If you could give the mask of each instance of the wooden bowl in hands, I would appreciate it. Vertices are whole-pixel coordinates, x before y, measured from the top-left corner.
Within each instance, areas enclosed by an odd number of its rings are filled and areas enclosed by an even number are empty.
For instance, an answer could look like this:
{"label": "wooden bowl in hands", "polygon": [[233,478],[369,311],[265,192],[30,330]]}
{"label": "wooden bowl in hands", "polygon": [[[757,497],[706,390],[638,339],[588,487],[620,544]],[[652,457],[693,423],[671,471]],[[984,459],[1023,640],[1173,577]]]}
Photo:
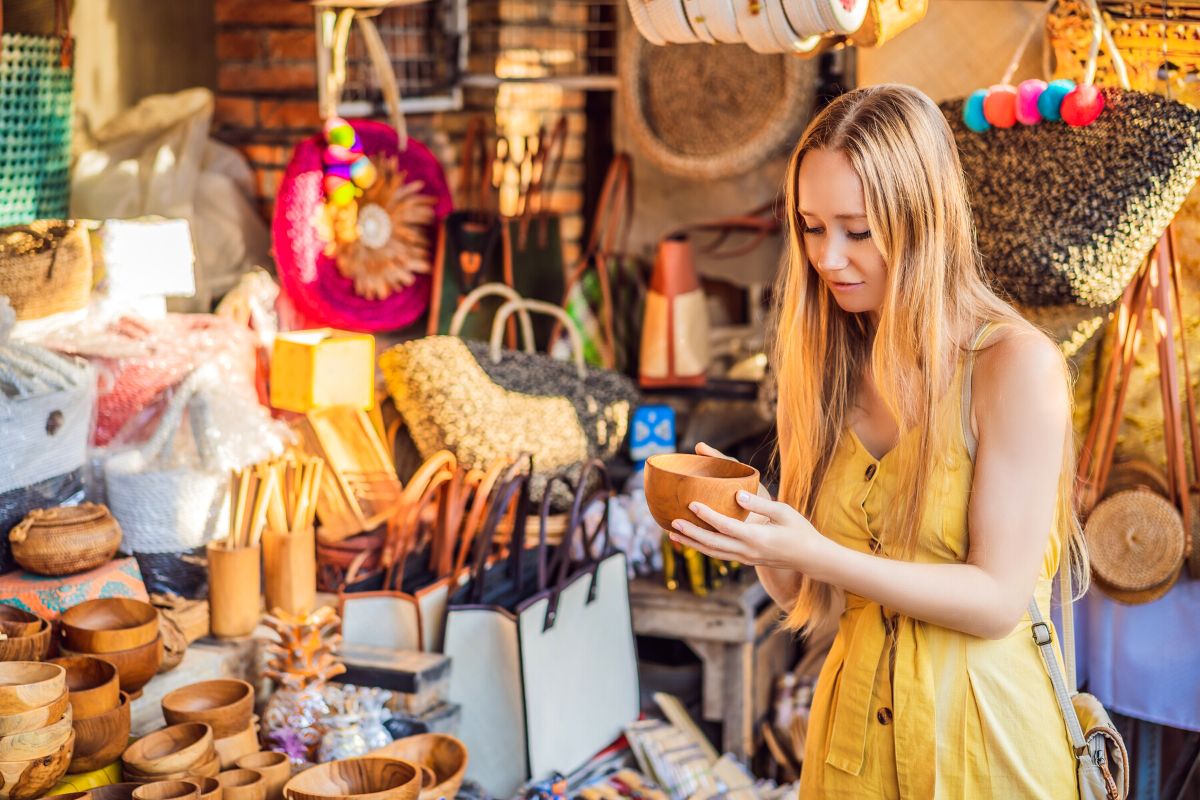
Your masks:
{"label": "wooden bowl in hands", "polygon": [[66,681],[69,694],[69,701],[76,719],[84,719],[104,714],[117,708],[121,703],[119,682],[116,668],[111,663],[92,656],[75,656],[50,660],[49,663],[58,664],[66,669]]}
{"label": "wooden bowl in hands", "polygon": [[123,764],[137,774],[144,777],[170,774],[186,770],[203,762],[209,758],[213,749],[213,737],[211,727],[205,723],[187,723],[165,727],[143,737],[126,748],[122,756]]}
{"label": "wooden bowl in hands", "polygon": [[95,655],[127,651],[147,645],[159,636],[159,611],[148,602],[125,598],[104,598],[86,601],[65,611],[60,618],[61,635],[65,648],[76,652]]}
{"label": "wooden bowl in hands", "polygon": [[[161,635],[149,643],[129,650],[92,654],[93,656],[111,664],[116,668],[121,691],[129,693],[132,698],[136,698],[141,689],[153,678],[162,662],[164,653]],[[88,654],[70,650],[64,647],[60,650],[64,657]]]}
{"label": "wooden bowl in hands", "polygon": [[211,725],[215,739],[221,739],[241,733],[250,725],[255,699],[254,689],[248,682],[234,679],[218,679],[193,684],[174,690],[162,698],[162,709],[166,721],[171,724],[179,724],[189,722],[203,722]]}
{"label": "wooden bowl in hands", "polygon": [[64,746],[71,734],[73,720],[71,711],[69,706],[60,719],[51,725],[31,731],[7,735],[0,738],[0,761],[25,761],[45,757]]}
{"label": "wooden bowl in hands", "polygon": [[720,513],[739,520],[745,520],[749,513],[737,503],[736,494],[740,489],[754,494],[758,490],[759,474],[756,469],[736,461],[715,457],[687,454],[662,454],[649,457],[645,465],[645,496],[652,515],[663,530],[672,530],[671,524],[676,519],[686,520],[706,530],[713,530],[688,509],[689,503],[698,501]]}
{"label": "wooden bowl in hands", "polygon": [[[29,627],[24,623],[0,623],[0,628],[8,638],[0,639],[0,661],[39,661],[45,659],[49,653],[52,636],[52,626],[47,620],[38,620],[34,625],[34,632],[24,633]],[[21,630],[20,634],[11,633],[12,630]]]}
{"label": "wooden bowl in hands", "polygon": [[74,733],[72,732],[63,745],[52,753],[36,759],[17,761],[0,761],[0,800],[31,800],[42,796],[45,792],[56,784],[66,772],[73,751]]}
{"label": "wooden bowl in hands", "polygon": [[159,781],[145,784],[133,790],[132,795],[133,800],[198,800],[200,789],[197,783],[179,780],[181,781]]}
{"label": "wooden bowl in hands", "polygon": [[42,619],[34,614],[7,604],[0,604],[0,630],[10,637],[23,637],[32,635],[38,632],[41,628]]}
{"label": "wooden bowl in hands", "polygon": [[104,767],[118,760],[127,746],[131,724],[131,710],[129,696],[122,692],[119,696],[119,703],[116,708],[99,715],[81,719],[76,717],[73,724],[76,736],[75,750],[70,767],[71,774],[85,773]]}
{"label": "wooden bowl in hands", "polygon": [[51,704],[66,692],[66,671],[62,666],[32,661],[13,661],[0,663],[0,715],[22,714]]}
{"label": "wooden bowl in hands", "polygon": [[365,757],[319,764],[296,775],[285,786],[284,795],[289,800],[331,800],[336,797],[345,800],[418,800],[422,781],[420,768],[411,763],[393,758]]}
{"label": "wooden bowl in hands", "polygon": [[236,769],[220,773],[217,780],[221,783],[222,800],[266,800],[268,788],[265,778],[257,770],[245,769]]}
{"label": "wooden bowl in hands", "polygon": [[280,800],[283,795],[283,789],[292,775],[292,767],[289,757],[283,753],[271,751],[261,751],[242,756],[236,762],[237,768],[253,770],[260,773],[266,782],[267,786],[267,800]]}
{"label": "wooden bowl in hands", "polygon": [[468,752],[465,744],[453,736],[431,733],[405,737],[375,751],[375,755],[403,760],[433,771],[435,779],[433,786],[423,786],[420,795],[420,800],[436,800],[443,797],[452,798],[456,796],[463,780],[468,762]]}

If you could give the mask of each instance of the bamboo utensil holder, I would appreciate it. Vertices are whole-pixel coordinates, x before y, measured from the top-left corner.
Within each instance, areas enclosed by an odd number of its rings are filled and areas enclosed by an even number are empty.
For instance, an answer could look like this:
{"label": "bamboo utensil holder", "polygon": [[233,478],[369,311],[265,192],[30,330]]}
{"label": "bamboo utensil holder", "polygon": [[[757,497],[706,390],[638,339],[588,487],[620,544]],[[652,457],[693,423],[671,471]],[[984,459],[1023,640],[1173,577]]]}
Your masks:
{"label": "bamboo utensil holder", "polygon": [[211,631],[214,636],[225,638],[248,636],[259,623],[261,606],[260,548],[257,544],[233,548],[225,546],[226,542],[218,541],[207,544],[210,616]]}
{"label": "bamboo utensil holder", "polygon": [[305,616],[315,608],[316,576],[315,537],[313,527],[289,532],[271,529],[264,532],[262,545],[263,549],[266,603],[266,608],[273,613],[278,609],[295,616]]}

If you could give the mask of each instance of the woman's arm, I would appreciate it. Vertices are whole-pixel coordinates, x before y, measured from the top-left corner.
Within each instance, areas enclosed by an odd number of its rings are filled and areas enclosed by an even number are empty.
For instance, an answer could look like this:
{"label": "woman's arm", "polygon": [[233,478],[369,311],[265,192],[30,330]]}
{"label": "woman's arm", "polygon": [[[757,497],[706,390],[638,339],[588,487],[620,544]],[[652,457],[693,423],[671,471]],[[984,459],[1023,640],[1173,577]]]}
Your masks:
{"label": "woman's arm", "polygon": [[979,357],[974,389],[979,444],[969,511],[970,554],[964,564],[927,564],[893,560],[852,550],[823,537],[802,515],[784,504],[747,495],[738,497],[744,508],[768,518],[767,523],[738,522],[697,503],[694,511],[716,529],[715,534],[679,519],[674,538],[716,557],[805,575],[871,599],[908,616],[982,637],[997,638],[1009,634],[1026,608],[1040,570],[1055,511],[1060,470],[1069,423],[1068,389],[1062,360],[1051,342],[1039,336],[1013,333]]}

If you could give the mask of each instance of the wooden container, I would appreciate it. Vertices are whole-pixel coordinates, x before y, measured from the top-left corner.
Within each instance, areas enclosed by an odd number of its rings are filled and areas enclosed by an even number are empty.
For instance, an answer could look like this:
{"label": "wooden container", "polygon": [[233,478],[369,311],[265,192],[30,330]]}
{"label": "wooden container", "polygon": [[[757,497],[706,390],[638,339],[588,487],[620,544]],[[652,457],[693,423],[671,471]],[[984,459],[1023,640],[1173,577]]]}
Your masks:
{"label": "wooden container", "polygon": [[203,722],[211,725],[215,739],[225,738],[242,732],[249,726],[253,712],[255,695],[253,687],[245,681],[234,679],[217,679],[192,684],[170,692],[162,700],[162,708],[165,719],[170,724],[180,724],[190,722]]}
{"label": "wooden container", "polygon": [[0,761],[22,761],[45,757],[64,746],[72,731],[72,716],[69,706],[60,720],[48,726],[27,732],[12,734],[0,738]]}
{"label": "wooden container", "polygon": [[69,575],[90,570],[112,559],[116,553],[122,538],[120,526],[105,506],[91,503],[77,505],[32,510],[9,534],[13,558],[28,572],[49,576]]}
{"label": "wooden container", "polygon": [[48,795],[48,797],[52,797],[56,800],[91,800],[92,795],[90,791],[80,791],[61,794]]}
{"label": "wooden container", "polygon": [[130,650],[144,646],[155,640],[159,633],[159,618],[157,609],[147,602],[121,597],[112,597],[86,601],[65,611],[60,618],[62,641],[65,648],[75,652],[99,655]]}
{"label": "wooden container", "polygon": [[218,776],[220,769],[219,760],[214,752],[196,764],[186,769],[175,772],[162,774],[142,774],[126,766],[122,766],[122,772],[126,780],[142,784],[160,781],[173,780],[193,780],[198,778],[213,777]]}
{"label": "wooden container", "polygon": [[234,769],[220,774],[218,778],[222,788],[222,800],[266,800],[267,794],[267,783],[263,776],[258,771],[247,769]]}
{"label": "wooden container", "polygon": [[437,800],[441,798],[455,798],[462,783],[468,763],[468,752],[464,743],[453,736],[432,733],[405,737],[375,751],[373,755],[399,759],[432,770],[434,774],[434,782],[432,786],[423,785],[419,800]]}
{"label": "wooden container", "polygon": [[[0,639],[0,661],[39,661],[44,659],[49,653],[52,637],[52,626],[48,621],[39,619],[35,624],[34,632],[30,634],[14,634],[4,631],[9,638]],[[23,631],[28,627],[23,623],[8,623]]]}
{"label": "wooden container", "polygon": [[69,770],[72,774],[86,773],[102,768],[118,760],[127,746],[131,724],[131,709],[129,696],[122,691],[117,707],[100,715],[81,719],[77,717],[73,723],[76,738],[74,751]]}
{"label": "wooden container", "polygon": [[164,775],[186,770],[208,759],[213,752],[213,735],[210,725],[196,722],[169,726],[145,736],[128,747],[122,755],[123,764],[142,776]]}
{"label": "wooden container", "polygon": [[121,703],[119,682],[116,668],[110,663],[92,656],[75,656],[55,659],[50,662],[64,667],[71,708],[76,719],[85,719],[104,714],[117,708]]}
{"label": "wooden container", "polygon": [[278,609],[295,616],[305,616],[315,608],[316,578],[315,535],[314,530],[310,528],[292,533],[268,529],[264,533],[262,542],[264,566],[266,609],[273,614]]}
{"label": "wooden container", "polygon": [[233,768],[238,759],[250,754],[257,753],[260,749],[258,734],[258,718],[256,715],[245,728],[232,736],[216,739],[214,745],[222,770]]}
{"label": "wooden container", "polygon": [[198,800],[200,792],[199,786],[195,783],[188,781],[160,781],[142,785],[132,791],[133,800]]}
{"label": "wooden container", "polygon": [[68,693],[64,688],[62,694],[47,705],[18,714],[0,715],[0,735],[6,735],[39,729],[56,722],[69,707]]}
{"label": "wooden container", "polygon": [[744,521],[749,513],[736,502],[737,491],[758,492],[759,472],[750,466],[731,460],[714,457],[679,453],[650,456],[645,463],[645,496],[652,515],[663,530],[672,530],[671,525],[676,518],[686,520],[706,530],[712,529],[688,509],[689,503],[697,501],[724,515]]}
{"label": "wooden container", "polygon": [[368,756],[361,758],[330,762],[312,767],[291,778],[285,787],[285,796],[290,800],[332,800],[330,798],[384,800],[417,800],[422,780],[419,768],[408,762],[394,759]]}
{"label": "wooden container", "polygon": [[[111,664],[117,669],[120,689],[130,694],[132,699],[136,699],[140,694],[140,690],[157,672],[163,660],[163,644],[161,636],[157,636],[152,642],[129,650],[94,654],[94,656]],[[87,655],[65,648],[60,648],[64,656]]]}
{"label": "wooden container", "polygon": [[199,795],[198,800],[221,800],[222,794],[222,788],[218,779],[214,777],[190,778],[191,782],[196,783],[199,789]]}
{"label": "wooden container", "polygon": [[28,661],[0,662],[0,715],[20,714],[49,705],[66,692],[66,670],[59,665]]}
{"label": "wooden container", "polygon": [[236,765],[239,769],[248,769],[261,773],[267,785],[266,800],[282,800],[284,787],[290,779],[292,774],[292,768],[290,760],[286,754],[272,751],[263,751],[242,756],[237,760]]}
{"label": "wooden container", "polygon": [[65,774],[70,761],[73,748],[74,736],[73,731],[68,737],[64,745],[50,754],[36,759],[17,761],[0,761],[0,800],[32,800],[41,796],[58,782]]}
{"label": "wooden container", "polygon": [[257,626],[261,617],[260,547],[256,546],[233,548],[224,547],[222,542],[212,542],[207,545],[210,616],[211,631],[214,636],[227,638],[248,636]]}
{"label": "wooden container", "polygon": [[7,636],[14,637],[30,636],[41,630],[42,619],[34,614],[7,604],[0,604],[0,628]]}
{"label": "wooden container", "polygon": [[271,362],[270,399],[272,407],[298,413],[334,406],[347,406],[368,410],[374,406],[375,378],[374,336],[367,334],[352,333],[325,328],[281,333],[275,337]]}
{"label": "wooden container", "polygon": [[129,782],[125,782],[94,787],[89,790],[92,795],[92,800],[132,800],[132,793],[140,784]]}

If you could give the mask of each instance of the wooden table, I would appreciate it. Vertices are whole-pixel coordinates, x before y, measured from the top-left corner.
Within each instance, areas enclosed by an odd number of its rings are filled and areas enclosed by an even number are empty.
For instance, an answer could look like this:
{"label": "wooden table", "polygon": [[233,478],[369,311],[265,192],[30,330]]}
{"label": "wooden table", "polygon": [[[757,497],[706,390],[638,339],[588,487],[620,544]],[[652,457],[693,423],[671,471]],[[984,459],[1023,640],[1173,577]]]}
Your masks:
{"label": "wooden table", "polygon": [[681,641],[697,654],[702,663],[702,715],[705,720],[722,723],[722,749],[746,760],[754,755],[758,726],[770,710],[775,677],[791,666],[797,645],[794,637],[779,628],[781,614],[751,570],[744,570],[742,580],[728,583],[702,598],[684,589],[668,591],[659,577],[634,579],[630,584],[631,609],[635,634]]}

